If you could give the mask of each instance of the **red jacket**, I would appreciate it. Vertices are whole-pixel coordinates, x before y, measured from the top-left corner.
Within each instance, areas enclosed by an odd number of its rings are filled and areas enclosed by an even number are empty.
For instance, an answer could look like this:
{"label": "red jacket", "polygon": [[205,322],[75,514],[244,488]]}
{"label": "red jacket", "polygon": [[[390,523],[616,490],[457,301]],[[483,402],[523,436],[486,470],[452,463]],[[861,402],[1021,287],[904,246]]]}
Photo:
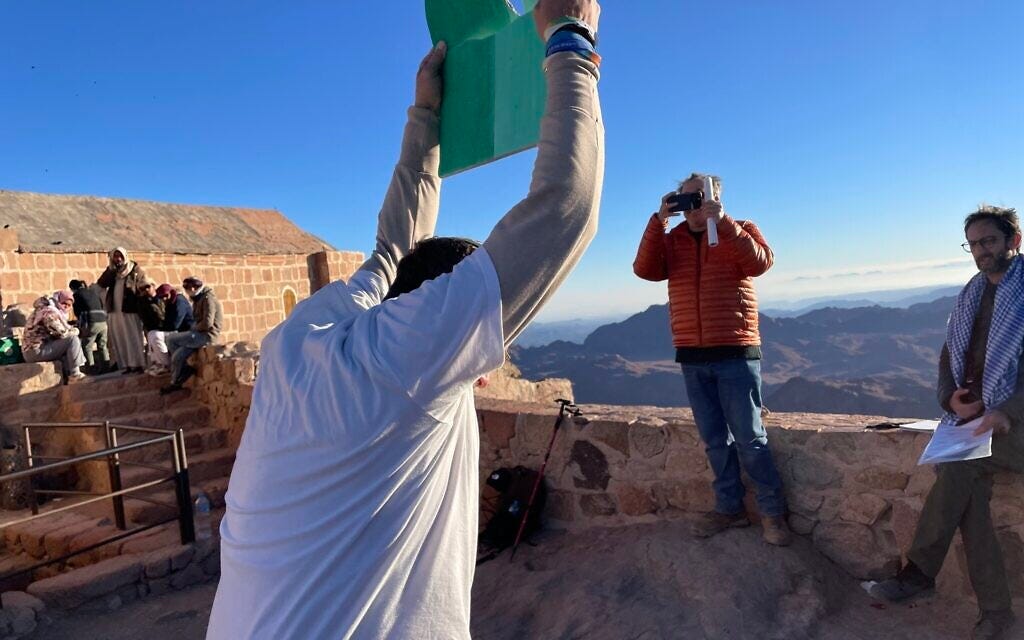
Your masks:
{"label": "red jacket", "polygon": [[708,248],[705,232],[699,245],[684,221],[667,234],[655,214],[650,220],[642,238],[633,267],[636,275],[646,280],[657,281],[668,279],[670,318],[674,347],[760,346],[757,300],[752,278],[766,272],[773,263],[773,254],[754,222],[736,221],[726,214],[718,224],[719,246]]}

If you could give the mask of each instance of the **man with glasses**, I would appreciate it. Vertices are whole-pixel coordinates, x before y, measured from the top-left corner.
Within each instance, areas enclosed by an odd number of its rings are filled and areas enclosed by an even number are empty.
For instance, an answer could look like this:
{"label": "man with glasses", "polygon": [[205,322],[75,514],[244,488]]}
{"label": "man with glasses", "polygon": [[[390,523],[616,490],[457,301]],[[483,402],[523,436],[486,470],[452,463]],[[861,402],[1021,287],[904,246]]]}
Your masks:
{"label": "man with glasses", "polygon": [[896,577],[874,586],[873,594],[898,602],[932,589],[956,530],[960,529],[966,554],[969,575],[981,612],[972,637],[976,639],[1002,638],[1015,621],[1003,558],[990,511],[994,474],[999,471],[1024,472],[1024,260],[1020,255],[1021,229],[1015,209],[983,206],[966,218],[964,249],[972,254],[979,271],[961,291],[949,322],[939,365],[938,401],[946,412],[943,420],[959,425],[981,418],[974,434],[992,433],[992,457],[938,464],[936,470],[937,478],[925,502],[905,564]]}

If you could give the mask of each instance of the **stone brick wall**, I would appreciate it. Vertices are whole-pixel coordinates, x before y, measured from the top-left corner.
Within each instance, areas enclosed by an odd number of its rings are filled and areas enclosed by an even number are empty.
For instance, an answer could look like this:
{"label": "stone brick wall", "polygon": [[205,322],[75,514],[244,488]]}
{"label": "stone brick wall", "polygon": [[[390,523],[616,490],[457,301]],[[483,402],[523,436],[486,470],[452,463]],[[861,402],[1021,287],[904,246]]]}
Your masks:
{"label": "stone brick wall", "polygon": [[15,365],[0,366],[0,428],[9,427],[2,437],[5,442],[17,441],[19,432],[13,426],[26,422],[35,422],[51,420],[57,411],[62,381],[59,366],[54,363],[24,363]]}
{"label": "stone brick wall", "polygon": [[220,572],[219,540],[207,538],[188,545],[175,545],[146,553],[133,553],[117,556],[85,567],[71,573],[60,574],[34,582],[27,589],[28,594],[42,602],[47,608],[59,610],[76,610],[113,611],[128,603],[143,597],[159,595],[216,579]]}
{"label": "stone brick wall", "polygon": [[[865,431],[864,426],[887,420],[883,417],[813,414],[774,414],[765,419],[770,441],[785,483],[792,529],[856,579],[877,579],[893,574],[911,538],[925,497],[933,482],[933,467],[916,465],[929,436],[901,431]],[[549,526],[572,529],[633,524],[688,516],[712,508],[711,474],[689,409],[584,405],[585,416],[563,424],[548,464],[549,499],[545,516]],[[550,437],[556,411],[555,406],[477,398],[481,432],[480,484],[493,469],[520,464],[538,469]],[[243,345],[225,345],[201,351],[193,392],[210,409],[211,425],[228,429],[236,446],[248,414],[258,362],[256,354]],[[1024,596],[1024,477],[1008,474],[997,476],[992,507],[1014,594]],[[938,581],[940,591],[957,597],[971,594],[962,546],[957,539]],[[752,492],[748,497],[748,512],[756,515]]]}
{"label": "stone brick wall", "polygon": [[320,251],[309,256],[308,260],[311,288],[311,293],[315,293],[319,289],[329,283],[341,279],[347,279],[363,263],[363,257],[361,253],[334,251]]}
{"label": "stone brick wall", "polygon": [[[224,307],[225,323],[223,341],[247,340],[257,342],[285,317],[286,290],[291,290],[297,300],[302,300],[325,283],[317,279],[326,275],[329,281],[348,278],[362,262],[364,256],[357,252],[330,251],[312,255],[186,255],[138,252],[130,255],[158,283],[167,282],[179,287],[182,279],[190,275],[197,275],[213,288]],[[107,265],[107,256],[99,253],[22,253],[0,250],[0,306],[22,302],[30,312],[32,302],[39,296],[67,286],[72,278],[94,283]],[[312,257],[323,255],[327,267],[321,276],[312,269]]]}
{"label": "stone brick wall", "polygon": [[193,381],[189,383],[193,394],[210,410],[210,425],[226,430],[230,446],[235,448],[239,445],[251,404],[258,362],[258,352],[247,350],[243,342],[235,345],[220,345],[201,349],[195,358],[197,373]]}
{"label": "stone brick wall", "polygon": [[[893,575],[911,538],[925,497],[933,482],[934,468],[915,464],[930,436],[900,431],[865,431],[863,426],[886,420],[881,417],[811,414],[774,414],[766,419],[770,441],[786,485],[792,529],[810,540],[817,549],[858,579],[875,579]],[[584,418],[563,426],[548,464],[548,523],[554,527],[574,529],[629,524],[679,517],[713,508],[710,471],[690,410],[586,405]],[[520,464],[539,469],[557,411],[552,407],[483,400],[477,401],[481,422],[481,483],[494,468]],[[1015,595],[1024,595],[1024,478],[1009,474],[998,476],[992,506]],[[939,590],[958,595],[970,594],[964,554],[958,539],[939,578]],[[752,493],[748,495],[748,511],[757,514]]]}

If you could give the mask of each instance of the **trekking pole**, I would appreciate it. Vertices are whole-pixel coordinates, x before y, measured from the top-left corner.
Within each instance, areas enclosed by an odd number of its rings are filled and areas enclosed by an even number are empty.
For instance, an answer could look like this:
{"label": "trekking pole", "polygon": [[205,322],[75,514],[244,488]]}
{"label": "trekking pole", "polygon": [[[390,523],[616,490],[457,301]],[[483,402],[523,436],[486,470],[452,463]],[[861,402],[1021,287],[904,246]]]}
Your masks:
{"label": "trekking pole", "polygon": [[548,462],[558,430],[563,419],[566,415],[577,416],[581,415],[581,411],[572,401],[564,399],[557,399],[556,402],[560,404],[560,412],[555,422],[551,438],[549,442],[541,468],[532,488],[530,496],[515,537],[510,558],[511,563],[523,535],[528,519],[545,472],[546,466]]}

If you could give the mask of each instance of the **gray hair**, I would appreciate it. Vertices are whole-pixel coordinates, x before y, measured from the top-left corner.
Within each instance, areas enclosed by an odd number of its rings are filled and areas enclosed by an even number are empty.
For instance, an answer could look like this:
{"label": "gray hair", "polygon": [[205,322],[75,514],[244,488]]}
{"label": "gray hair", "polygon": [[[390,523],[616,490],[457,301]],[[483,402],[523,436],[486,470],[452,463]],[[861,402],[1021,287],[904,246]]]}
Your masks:
{"label": "gray hair", "polygon": [[702,180],[707,177],[711,179],[713,188],[715,192],[715,198],[720,201],[721,199],[722,185],[722,181],[720,177],[715,175],[694,172],[687,178],[679,182],[678,189],[681,189],[684,183],[690,180],[696,179],[700,179]]}

